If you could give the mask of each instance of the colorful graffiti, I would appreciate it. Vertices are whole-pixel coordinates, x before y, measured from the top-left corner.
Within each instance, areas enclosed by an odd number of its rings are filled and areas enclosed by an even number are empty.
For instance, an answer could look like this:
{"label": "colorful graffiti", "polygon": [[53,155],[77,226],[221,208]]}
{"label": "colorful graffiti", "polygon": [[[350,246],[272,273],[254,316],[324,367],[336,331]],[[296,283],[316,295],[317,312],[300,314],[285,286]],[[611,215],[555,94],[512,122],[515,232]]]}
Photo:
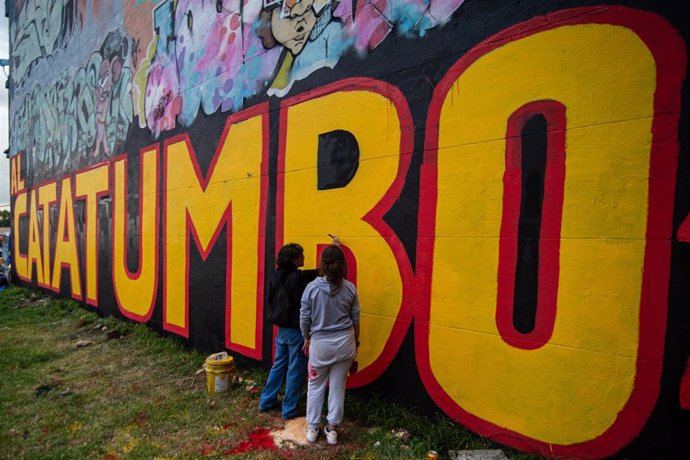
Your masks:
{"label": "colorful graffiti", "polygon": [[13,81],[15,85],[21,86],[32,64],[41,59],[48,59],[61,42],[65,43],[74,27],[78,11],[78,5],[72,0],[60,0],[52,2],[45,2],[38,0],[28,0],[21,2],[16,2],[17,13],[13,30],[13,44],[12,61]]}
{"label": "colorful graffiti", "polygon": [[[688,362],[690,239],[686,120],[687,30],[674,21],[680,8],[663,2],[657,13],[611,4],[580,8],[577,1],[555,5],[528,1],[533,9],[515,11],[500,2],[412,0],[322,0],[206,1],[164,0],[144,3],[152,22],[100,28],[89,51],[43,77],[30,65],[14,90],[11,170],[15,242],[14,269],[21,282],[75,298],[104,315],[121,316],[178,336],[203,349],[223,348],[249,359],[270,363],[273,328],[263,319],[264,291],[277,247],[298,240],[305,248],[306,266],[314,266],[331,233],[342,236],[351,277],[360,292],[363,337],[358,372],[348,378],[352,388],[403,378],[432,406],[485,437],[525,451],[570,458],[686,456],[685,430],[690,429]],[[115,11],[85,0],[73,17],[120,18]],[[15,5],[14,26],[24,28],[41,3]],[[64,52],[56,49],[34,61],[39,66]],[[398,375],[401,361],[416,378]],[[127,6],[122,18],[135,14],[138,4]],[[84,36],[75,22],[71,35]],[[64,49],[75,46],[65,34]]]}
{"label": "colorful graffiti", "polygon": [[427,30],[444,21],[462,4],[462,0],[435,2],[415,0],[391,2],[387,1],[343,2],[335,0],[295,0],[252,2],[218,2],[216,9],[203,2],[168,0],[159,4],[154,13],[154,27],[157,32],[155,54],[149,70],[146,88],[146,124],[155,134],[174,128],[176,119],[185,127],[192,123],[201,107],[204,113],[236,111],[244,107],[244,101],[264,91],[269,95],[285,96],[296,81],[305,79],[320,68],[333,68],[351,47],[361,52],[375,48],[396,26],[401,34],[423,36]]}
{"label": "colorful graffiti", "polygon": [[[262,93],[278,96],[286,95],[294,83],[325,67],[333,68],[348,49],[355,49],[361,53],[376,48],[393,29],[405,36],[423,36],[431,28],[444,22],[462,4],[462,0],[434,2],[420,0],[363,2],[320,0],[244,2],[236,1],[205,2],[164,0],[154,8],[152,26],[155,36],[149,47],[151,57],[139,62],[140,43],[137,38],[124,36],[120,31],[110,31],[100,49],[90,56],[86,65],[76,70],[66,70],[46,89],[46,78],[25,93],[22,106],[14,110],[13,123],[32,127],[13,139],[12,152],[27,152],[31,157],[31,167],[44,177],[76,167],[82,167],[92,158],[106,158],[119,153],[126,129],[135,116],[157,137],[161,132],[192,124],[201,109],[205,114],[242,110],[247,100]],[[15,91],[23,88],[32,63],[42,59],[48,63],[59,42],[67,40],[81,9],[93,13],[93,5],[74,4],[72,0],[45,4],[35,0],[18,7],[14,58]],[[57,120],[76,120],[63,128]],[[136,79],[131,69],[140,64]],[[51,93],[52,100],[45,98],[45,92]]]}
{"label": "colorful graffiti", "polygon": [[39,180],[64,173],[76,167],[83,167],[93,162],[112,157],[112,153],[121,150],[132,120],[132,100],[131,96],[132,74],[125,61],[129,53],[129,41],[116,30],[108,34],[100,49],[92,53],[87,63],[73,74],[64,70],[52,85],[45,87],[39,83],[34,86],[32,91],[15,110],[12,119],[13,125],[25,127],[11,132],[12,148],[29,156],[27,168]]}

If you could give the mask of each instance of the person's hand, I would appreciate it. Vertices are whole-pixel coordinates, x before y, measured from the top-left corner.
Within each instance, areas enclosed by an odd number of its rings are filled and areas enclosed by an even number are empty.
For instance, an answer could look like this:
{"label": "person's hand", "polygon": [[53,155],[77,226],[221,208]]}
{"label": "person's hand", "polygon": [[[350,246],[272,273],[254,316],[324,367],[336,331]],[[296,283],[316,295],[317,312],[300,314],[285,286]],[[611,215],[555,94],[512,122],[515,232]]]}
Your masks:
{"label": "person's hand", "polygon": [[305,339],[304,342],[302,349],[303,353],[307,356],[309,356],[310,339]]}
{"label": "person's hand", "polygon": [[332,240],[332,244],[339,247],[340,245],[340,238],[337,236],[333,236]]}

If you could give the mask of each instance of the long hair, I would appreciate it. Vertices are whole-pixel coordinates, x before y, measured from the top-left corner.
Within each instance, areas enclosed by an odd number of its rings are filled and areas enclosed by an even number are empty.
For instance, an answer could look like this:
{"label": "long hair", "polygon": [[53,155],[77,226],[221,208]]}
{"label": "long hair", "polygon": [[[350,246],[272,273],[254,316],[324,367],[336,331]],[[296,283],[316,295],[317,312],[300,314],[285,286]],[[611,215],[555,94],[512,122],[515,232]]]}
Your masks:
{"label": "long hair", "polygon": [[340,285],[345,277],[347,268],[344,253],[338,246],[330,245],[323,252],[321,257],[320,268],[321,274],[326,277],[331,284]]}
{"label": "long hair", "polygon": [[303,254],[304,251],[302,246],[296,243],[288,243],[280,249],[276,258],[276,265],[280,268],[284,268],[289,266],[294,265],[293,260]]}

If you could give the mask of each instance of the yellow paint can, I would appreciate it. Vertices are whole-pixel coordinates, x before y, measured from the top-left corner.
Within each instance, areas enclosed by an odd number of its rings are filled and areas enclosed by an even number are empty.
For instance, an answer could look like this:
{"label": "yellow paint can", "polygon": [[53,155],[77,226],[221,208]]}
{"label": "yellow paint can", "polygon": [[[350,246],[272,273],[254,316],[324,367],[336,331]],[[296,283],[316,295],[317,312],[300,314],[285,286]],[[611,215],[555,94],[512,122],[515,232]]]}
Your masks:
{"label": "yellow paint can", "polygon": [[233,356],[229,356],[227,352],[215,353],[207,357],[205,361],[206,381],[207,393],[221,393],[228,390],[231,378],[234,375],[235,369]]}

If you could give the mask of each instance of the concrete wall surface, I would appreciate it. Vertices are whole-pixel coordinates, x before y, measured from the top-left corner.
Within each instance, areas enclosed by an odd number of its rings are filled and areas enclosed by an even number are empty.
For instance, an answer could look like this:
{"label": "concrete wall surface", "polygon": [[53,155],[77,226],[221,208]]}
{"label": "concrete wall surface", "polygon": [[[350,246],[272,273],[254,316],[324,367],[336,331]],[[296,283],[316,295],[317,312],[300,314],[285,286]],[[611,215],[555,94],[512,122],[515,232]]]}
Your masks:
{"label": "concrete wall surface", "polygon": [[292,240],[305,246],[306,267],[314,267],[331,233],[341,237],[348,260],[348,278],[358,286],[362,309],[360,370],[348,379],[350,388],[367,386],[400,399],[428,404],[483,436],[518,449],[556,457],[690,458],[686,437],[690,430],[690,93],[687,80],[690,21],[683,1],[481,0],[16,0],[8,2],[11,35],[10,140],[15,279],[82,302],[87,309],[143,323],[206,351],[229,350],[238,358],[271,364],[273,326],[264,319],[265,296],[277,248]]}

